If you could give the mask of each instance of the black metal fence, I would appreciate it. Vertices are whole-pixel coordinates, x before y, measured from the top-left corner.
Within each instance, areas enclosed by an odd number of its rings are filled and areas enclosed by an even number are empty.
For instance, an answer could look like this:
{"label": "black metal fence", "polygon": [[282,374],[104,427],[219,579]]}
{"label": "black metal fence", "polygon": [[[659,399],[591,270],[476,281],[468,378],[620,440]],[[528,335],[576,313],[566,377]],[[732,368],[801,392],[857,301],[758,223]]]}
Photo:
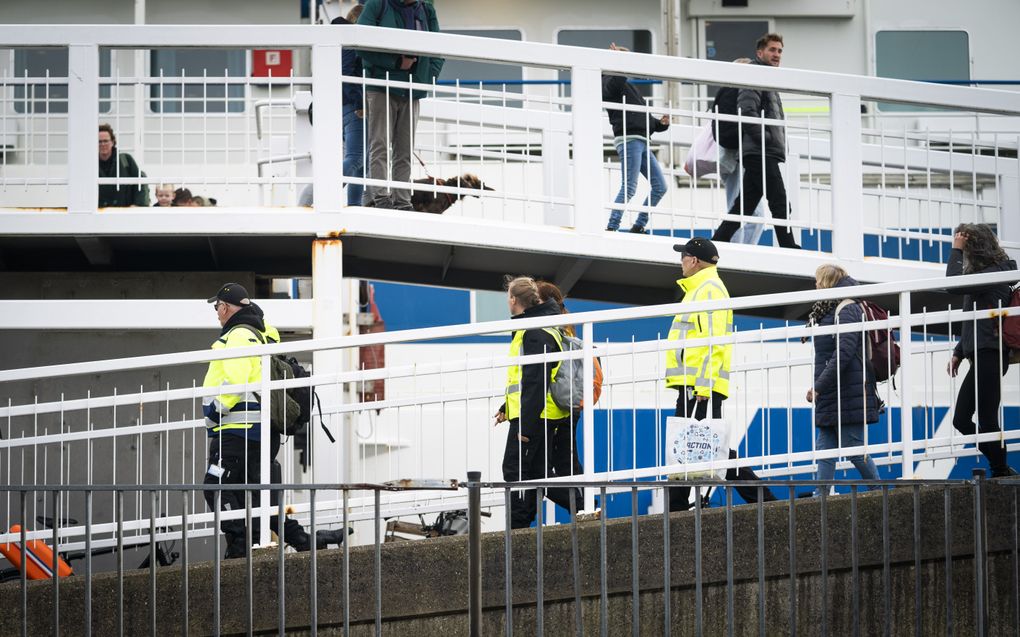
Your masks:
{"label": "black metal fence", "polygon": [[[1020,635],[1019,480],[986,480],[978,472],[968,481],[857,481],[677,482],[529,483],[541,502],[548,488],[597,488],[602,504],[614,493],[631,494],[630,516],[583,520],[571,509],[569,523],[547,525],[540,505],[534,528],[510,530],[509,504],[520,484],[482,482],[476,473],[458,487],[467,490],[467,534],[419,542],[385,543],[383,492],[407,487],[384,485],[248,485],[244,514],[249,543],[253,520],[252,490],[307,490],[311,512],[308,532],[316,537],[316,499],[337,495],[344,502],[342,528],[347,529],[350,494],[368,491],[374,498],[372,542],[323,552],[313,541],[307,554],[286,555],[283,541],[267,552],[248,549],[242,559],[224,560],[220,534],[211,535],[212,561],[194,560],[194,523],[188,520],[189,500],[211,490],[218,505],[222,495],[217,485],[1,488],[15,496],[27,521],[31,498],[44,494],[56,512],[61,495],[73,490],[85,494],[84,550],[70,556],[64,521],[54,514],[46,543],[57,548],[43,566],[58,570],[60,557],[83,561],[77,575],[30,582],[24,569],[7,572],[17,580],[0,585],[0,634],[95,634],[231,634],[328,630],[348,636],[352,630],[451,630],[472,634],[727,635],[817,634],[822,635]],[[133,546],[147,555],[137,570],[124,564],[138,533],[124,529],[122,504],[125,493],[142,491],[151,501],[169,490],[184,498],[183,517],[170,526],[159,522],[154,504],[144,542]],[[637,495],[640,490],[661,490],[691,486],[695,497],[690,512],[640,514]],[[115,494],[114,529],[93,533],[92,500],[99,493]],[[504,531],[483,533],[482,514],[501,493],[507,520]],[[758,504],[735,505],[733,490],[747,486],[759,492]],[[724,489],[722,507],[705,508],[702,497],[710,489]],[[104,573],[93,567],[100,553],[115,555],[115,568]],[[797,498],[796,487],[820,486],[818,497]],[[847,495],[829,495],[833,483],[850,487]],[[15,545],[26,546],[29,530],[25,524]],[[763,503],[766,488],[781,499]],[[179,541],[179,553],[164,546],[170,539]],[[275,514],[286,516],[282,497]],[[222,520],[218,510],[213,512],[215,529]]]}

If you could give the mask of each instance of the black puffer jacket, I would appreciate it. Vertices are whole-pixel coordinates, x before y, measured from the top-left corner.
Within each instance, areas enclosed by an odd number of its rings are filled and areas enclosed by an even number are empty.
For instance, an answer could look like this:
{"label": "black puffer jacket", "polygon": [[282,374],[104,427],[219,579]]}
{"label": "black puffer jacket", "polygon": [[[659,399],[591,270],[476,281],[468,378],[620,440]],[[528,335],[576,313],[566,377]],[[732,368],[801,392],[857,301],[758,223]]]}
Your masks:
{"label": "black puffer jacket", "polygon": [[[545,400],[551,374],[556,363],[548,362],[542,364],[523,365],[522,376],[520,418],[520,433],[529,437],[541,432],[542,423],[541,414],[545,407]],[[524,332],[521,355],[531,355],[556,352],[561,351],[554,337],[543,329],[530,329]],[[512,318],[519,319],[558,315],[561,313],[560,306],[554,301],[550,300],[526,310]]]}
{"label": "black puffer jacket", "polygon": [[[713,136],[721,147],[732,150],[740,150],[740,136],[741,128],[738,122],[719,120],[718,125],[712,127]],[[735,87],[721,87],[716,94],[711,111],[720,114],[737,115],[737,102],[740,90]]]}
{"label": "black puffer jacket", "polygon": [[[814,368],[815,412],[815,425],[821,427],[878,422],[879,414],[879,403],[874,375],[870,365],[864,362],[863,354],[862,333],[860,329],[853,329],[839,335],[838,348],[835,335],[816,336],[814,340],[815,358]],[[840,325],[859,323],[863,320],[863,312],[859,303],[851,303],[842,308],[839,315]],[[819,326],[832,326],[835,321],[835,307],[818,321]],[[859,285],[857,281],[848,276],[841,280],[835,287],[851,287]]]}
{"label": "black puffer jacket", "polygon": [[[960,359],[972,357],[975,350],[991,349],[998,350],[1000,346],[1000,338],[997,333],[997,322],[992,319],[977,320],[977,332],[975,341],[975,321],[970,320],[952,324],[955,332],[959,329],[960,339],[955,348],[953,355]],[[974,309],[988,309],[998,307],[1001,301],[1002,308],[1009,306],[1011,294],[1011,286],[1007,283],[1000,284],[960,287],[949,289],[950,294],[964,295],[963,309],[967,311]],[[961,249],[952,249],[947,267],[946,277],[959,276],[964,274],[963,253]],[[979,273],[984,273],[1017,270],[1016,260],[1005,260],[982,269]]]}
{"label": "black puffer jacket", "polygon": [[[737,106],[742,116],[759,119],[763,113],[766,119],[786,119],[779,94],[774,91],[741,88],[738,93]],[[786,143],[785,136],[785,127],[774,125],[765,125],[765,154],[781,162],[785,160]],[[762,139],[761,126],[752,119],[742,123],[742,155],[760,155],[762,151]],[[769,66],[756,58],[750,64],[764,66]]]}
{"label": "black puffer jacket", "polygon": [[[649,136],[653,133],[667,130],[669,125],[662,122],[649,113],[607,109],[614,136],[618,137],[629,135]],[[613,75],[602,75],[602,98],[604,102],[615,102],[632,105],[647,106],[646,102],[634,85],[629,82],[626,77]]]}

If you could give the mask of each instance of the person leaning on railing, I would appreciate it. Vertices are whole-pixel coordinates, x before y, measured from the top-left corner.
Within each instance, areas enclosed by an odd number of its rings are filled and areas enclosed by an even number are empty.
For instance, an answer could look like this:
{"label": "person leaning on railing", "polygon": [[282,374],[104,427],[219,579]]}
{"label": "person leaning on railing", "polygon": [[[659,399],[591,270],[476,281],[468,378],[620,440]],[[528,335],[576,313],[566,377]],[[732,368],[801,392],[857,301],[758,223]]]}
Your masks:
{"label": "person leaning on railing", "polygon": [[[260,449],[263,433],[270,436],[270,458],[271,482],[278,485],[282,480],[281,467],[275,459],[281,445],[281,436],[261,424],[261,403],[255,391],[261,386],[262,372],[261,356],[211,360],[202,386],[208,388],[229,385],[244,385],[248,389],[243,393],[223,393],[203,398],[203,408],[208,435],[210,439],[208,466],[204,484],[261,484]],[[226,283],[207,302],[212,303],[222,329],[218,338],[211,346],[214,351],[279,341],[279,332],[265,321],[261,308],[251,301],[245,288],[238,283]],[[247,549],[244,519],[223,520],[220,527],[227,539],[226,559],[243,557]],[[284,541],[299,551],[310,550],[310,539],[304,528],[295,520],[287,518],[282,535]],[[245,510],[245,492],[224,490],[221,496],[221,507],[225,510]],[[342,542],[343,532],[319,530],[316,534],[317,549]],[[204,491],[209,509],[215,508],[215,491]],[[279,535],[277,515],[270,518],[270,528]],[[259,491],[254,491],[251,498],[253,507],[259,506]],[[271,503],[276,506],[280,493],[271,491]]]}
{"label": "person leaning on railing", "polygon": [[[546,460],[548,446],[548,462],[558,476],[568,475],[572,468],[570,454],[573,428],[569,412],[556,404],[549,389],[560,363],[543,362],[510,366],[507,371],[505,402],[495,415],[496,425],[509,420],[509,428],[502,465],[504,481],[511,482],[549,478]],[[507,281],[508,305],[512,318],[519,319],[560,315],[560,306],[553,300],[542,301],[535,280],[529,277],[516,277]],[[562,336],[558,328],[533,328],[514,332],[510,347],[510,357],[555,353],[562,350]],[[538,504],[536,490],[514,491],[511,498],[511,528],[527,528],[535,518]],[[552,488],[546,491],[547,498],[569,510],[571,495],[577,508],[582,505],[580,489]]]}
{"label": "person leaning on railing", "polygon": [[[1001,399],[1001,378],[1009,368],[1009,348],[1004,345],[998,330],[998,320],[991,318],[963,320],[960,338],[954,349],[946,371],[955,378],[964,359],[969,360],[970,366],[959,387],[953,418],[953,426],[963,434],[975,434],[974,413],[978,416],[978,433],[1000,432],[998,416]],[[956,228],[946,273],[947,277],[971,274],[1017,270],[1017,265],[1001,247],[991,227],[986,224],[962,224]],[[1006,283],[994,284],[949,288],[951,294],[964,294],[963,307],[965,311],[981,310],[1009,306],[1012,287]],[[1015,471],[1008,465],[1005,444],[999,441],[979,442],[978,447],[989,463],[993,477],[1016,475]]]}
{"label": "person leaning on railing", "polygon": [[[373,79],[392,81],[390,86],[370,85],[366,87],[366,112],[369,146],[368,169],[369,179],[387,180],[387,165],[392,164],[391,176],[393,182],[409,183],[411,179],[411,159],[420,97],[426,96],[423,90],[408,91],[408,82],[431,84],[440,74],[444,62],[444,58],[378,51],[359,50],[366,76]],[[434,6],[421,0],[367,0],[357,24],[418,31],[439,32],[439,24]],[[385,186],[369,186],[365,192],[364,205],[413,211],[410,188],[392,188]]]}
{"label": "person leaning on railing", "polygon": [[[729,395],[729,376],[733,344],[723,343],[684,347],[684,340],[724,336],[732,333],[732,310],[722,310],[695,312],[682,312],[675,316],[667,338],[677,345],[666,352],[666,386],[679,391],[674,416],[698,419],[722,418],[722,403]],[[681,265],[683,277],[677,281],[685,295],[680,305],[729,298],[728,291],[718,273],[719,254],[713,242],[696,236],[685,244],[674,245],[674,250],[682,253]],[[667,488],[670,512],[690,509],[690,487]],[[750,468],[728,469],[725,476],[726,480],[760,480]],[[746,502],[758,502],[758,487],[738,486],[736,490]],[[768,488],[763,488],[763,497],[767,502],[776,499]],[[735,459],[738,453],[730,448],[729,459]]]}
{"label": "person leaning on railing", "polygon": [[[879,421],[880,405],[874,371],[864,358],[863,333],[859,328],[850,327],[836,335],[820,335],[813,338],[814,354],[814,386],[807,391],[806,400],[815,404],[816,450],[825,450],[865,445],[865,425]],[[830,300],[816,302],[813,306],[808,321],[808,326],[829,326],[836,324],[837,316],[840,325],[859,324],[864,320],[863,308],[849,296],[846,301]],[[842,268],[834,264],[824,264],[816,269],[816,289],[849,288],[860,284]],[[875,480],[879,478],[877,467],[869,455],[857,455],[849,458],[864,480]],[[818,459],[817,479],[826,481],[834,479],[836,458]]]}
{"label": "person leaning on railing", "polygon": [[[137,178],[145,176],[132,156],[117,149],[115,133],[109,124],[100,124],[98,128],[98,177],[103,178]],[[100,184],[98,191],[98,207],[116,207],[149,206],[149,198],[148,187],[143,184]]]}

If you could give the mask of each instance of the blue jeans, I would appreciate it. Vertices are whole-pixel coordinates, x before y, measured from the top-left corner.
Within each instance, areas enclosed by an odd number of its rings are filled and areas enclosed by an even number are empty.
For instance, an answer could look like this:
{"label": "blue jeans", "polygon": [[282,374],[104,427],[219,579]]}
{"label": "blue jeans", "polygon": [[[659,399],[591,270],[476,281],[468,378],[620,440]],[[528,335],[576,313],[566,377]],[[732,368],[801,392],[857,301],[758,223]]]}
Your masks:
{"label": "blue jeans", "polygon": [[[364,178],[364,118],[356,116],[355,111],[361,109],[361,104],[344,104],[343,109],[343,141],[344,145],[343,176]],[[364,188],[362,184],[352,184],[347,184],[347,205],[361,205]]]}
{"label": "blue jeans", "polygon": [[[650,184],[651,190],[643,205],[654,207],[666,193],[667,187],[661,168],[654,155],[650,151],[646,139],[629,140],[616,146],[622,164],[621,187],[614,203],[619,204],[628,202],[635,194],[639,174],[644,175]],[[614,208],[610,215],[608,229],[617,230],[620,225],[623,212],[622,208]],[[646,211],[640,211],[633,226],[643,229],[648,222],[649,216]]]}
{"label": "blue jeans", "polygon": [[[852,447],[864,445],[864,425],[859,424],[855,425],[842,424],[840,428],[842,442],[837,442],[837,427],[816,427],[816,450],[822,450],[835,449],[841,447]],[[870,456],[854,456],[848,458],[859,472],[862,479],[870,480],[879,479],[877,467]],[[835,470],[836,458],[818,459],[817,480],[833,480]]]}

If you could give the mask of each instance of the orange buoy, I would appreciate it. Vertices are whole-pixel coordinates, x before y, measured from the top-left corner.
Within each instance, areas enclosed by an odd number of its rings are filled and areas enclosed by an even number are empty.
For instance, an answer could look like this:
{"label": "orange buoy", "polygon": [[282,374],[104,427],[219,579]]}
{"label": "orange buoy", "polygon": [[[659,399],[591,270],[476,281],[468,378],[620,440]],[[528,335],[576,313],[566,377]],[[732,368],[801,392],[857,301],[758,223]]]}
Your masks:
{"label": "orange buoy", "polygon": [[[27,545],[26,574],[28,580],[51,579],[53,571],[54,554],[51,548],[44,542],[40,540],[28,540]],[[0,544],[0,551],[15,568],[22,570],[22,551],[19,543]],[[57,556],[57,570],[59,577],[66,577],[72,574],[73,570],[61,557]],[[10,533],[21,533],[21,526],[16,524],[10,528]]]}

